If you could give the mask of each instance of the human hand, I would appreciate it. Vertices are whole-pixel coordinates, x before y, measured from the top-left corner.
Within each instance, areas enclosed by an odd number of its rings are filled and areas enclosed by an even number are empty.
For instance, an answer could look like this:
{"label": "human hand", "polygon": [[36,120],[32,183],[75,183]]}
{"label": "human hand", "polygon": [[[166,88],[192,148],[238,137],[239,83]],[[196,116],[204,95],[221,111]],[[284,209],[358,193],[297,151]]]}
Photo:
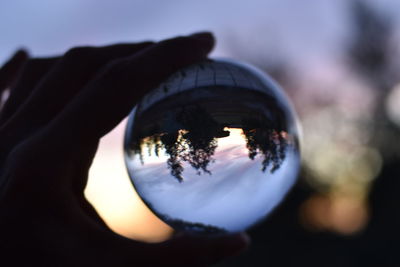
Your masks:
{"label": "human hand", "polygon": [[156,43],[121,44],[104,47],[84,47],[72,49],[61,57],[32,59],[23,51],[18,52],[0,71],[0,92],[10,87],[10,95],[0,112],[0,258],[12,266],[200,266],[212,263],[243,250],[247,245],[246,237],[242,234],[210,239],[181,236],[159,244],[147,244],[128,239],[116,234],[109,229],[86,199],[83,192],[87,182],[88,171],[97,148],[99,139],[111,130],[126,116],[141,97],[180,68],[204,59],[213,47],[214,41],[210,34],[204,33],[185,37],[180,37]]}

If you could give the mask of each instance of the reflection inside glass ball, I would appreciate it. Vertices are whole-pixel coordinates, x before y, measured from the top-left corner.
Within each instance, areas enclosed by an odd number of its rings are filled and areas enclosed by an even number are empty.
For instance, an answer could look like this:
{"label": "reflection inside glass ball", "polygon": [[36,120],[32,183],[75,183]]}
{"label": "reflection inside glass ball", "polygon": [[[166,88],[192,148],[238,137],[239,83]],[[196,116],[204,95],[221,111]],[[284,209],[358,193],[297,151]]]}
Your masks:
{"label": "reflection inside glass ball", "polygon": [[211,60],[188,67],[173,75],[164,83],[143,98],[131,114],[125,136],[125,158],[129,174],[136,190],[142,199],[157,216],[177,230],[201,234],[219,234],[243,231],[265,218],[282,199],[296,180],[300,160],[295,117],[287,99],[277,85],[264,74],[250,66],[230,61],[220,60]]}

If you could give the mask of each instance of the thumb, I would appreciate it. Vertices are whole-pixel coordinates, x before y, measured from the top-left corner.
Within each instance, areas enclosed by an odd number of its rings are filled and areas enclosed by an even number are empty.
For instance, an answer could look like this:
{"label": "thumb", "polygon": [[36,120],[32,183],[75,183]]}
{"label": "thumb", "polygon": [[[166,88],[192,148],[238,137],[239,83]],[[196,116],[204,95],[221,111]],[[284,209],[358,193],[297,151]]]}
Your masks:
{"label": "thumb", "polygon": [[217,237],[204,237],[183,235],[162,243],[154,244],[141,243],[123,238],[119,240],[112,245],[113,249],[109,251],[115,260],[116,264],[118,260],[122,264],[130,264],[140,266],[205,266],[216,263],[224,259],[238,254],[246,249],[250,243],[249,237],[244,233],[230,235]]}
{"label": "thumb", "polygon": [[159,255],[163,255],[168,262],[177,265],[196,266],[196,264],[203,265],[214,264],[226,258],[237,255],[245,250],[250,245],[250,239],[248,235],[244,233],[215,237],[200,237],[184,235],[163,243],[159,244]]}
{"label": "thumb", "polygon": [[22,66],[26,61],[28,59],[28,55],[26,51],[21,49],[16,52],[0,69],[0,94],[8,87],[12,85],[12,84],[15,80]]}

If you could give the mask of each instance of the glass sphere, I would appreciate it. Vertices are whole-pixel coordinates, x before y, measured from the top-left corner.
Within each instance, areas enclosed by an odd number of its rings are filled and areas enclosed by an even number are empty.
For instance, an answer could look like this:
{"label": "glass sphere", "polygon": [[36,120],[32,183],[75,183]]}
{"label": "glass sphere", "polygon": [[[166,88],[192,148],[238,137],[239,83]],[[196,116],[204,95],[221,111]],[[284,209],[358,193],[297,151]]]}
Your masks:
{"label": "glass sphere", "polygon": [[294,112],[287,98],[277,84],[265,74],[251,66],[233,61],[221,60],[208,60],[188,67],[174,74],[157,88],[144,97],[131,113],[126,130],[124,148],[126,165],[134,187],[147,206],[162,220],[177,230],[200,234],[222,234],[242,231],[259,222],[269,214],[279,203],[294,183],[298,174],[300,160],[297,125]]}

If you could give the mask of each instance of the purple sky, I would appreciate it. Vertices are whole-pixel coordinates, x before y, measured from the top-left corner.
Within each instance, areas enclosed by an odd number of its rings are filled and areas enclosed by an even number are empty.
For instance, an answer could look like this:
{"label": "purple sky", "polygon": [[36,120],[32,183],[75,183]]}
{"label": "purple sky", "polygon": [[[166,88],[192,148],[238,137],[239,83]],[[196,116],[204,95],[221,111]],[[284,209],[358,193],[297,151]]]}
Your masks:
{"label": "purple sky", "polygon": [[[262,57],[272,52],[288,57],[294,62],[302,62],[306,60],[312,63],[335,55],[338,45],[345,40],[348,33],[348,14],[347,10],[348,0],[300,0],[261,0],[243,1],[221,0],[187,1],[179,0],[159,1],[131,0],[110,1],[98,0],[56,0],[26,1],[2,0],[0,5],[0,31],[2,35],[0,45],[0,62],[4,61],[17,47],[25,46],[35,55],[49,55],[61,53],[72,46],[81,45],[98,45],[124,41],[136,41],[148,39],[156,40],[162,38],[206,29],[214,31],[218,39],[218,45],[214,55],[234,57],[238,48],[256,52]],[[400,0],[373,0],[373,4],[394,14],[400,10]]]}

